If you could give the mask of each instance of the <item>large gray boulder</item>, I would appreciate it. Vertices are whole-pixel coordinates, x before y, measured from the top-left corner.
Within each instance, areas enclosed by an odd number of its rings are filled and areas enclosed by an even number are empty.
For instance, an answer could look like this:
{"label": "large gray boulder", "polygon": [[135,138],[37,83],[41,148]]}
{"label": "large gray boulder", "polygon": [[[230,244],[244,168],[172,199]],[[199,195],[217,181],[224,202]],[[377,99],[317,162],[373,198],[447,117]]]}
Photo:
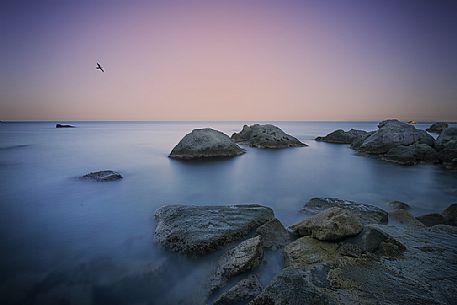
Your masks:
{"label": "large gray boulder", "polygon": [[341,129],[332,132],[323,137],[318,137],[314,140],[319,141],[320,141],[337,144],[352,144],[355,140],[363,138],[365,138],[368,134],[369,133],[363,130],[351,129],[349,131],[345,131]]}
{"label": "large gray boulder", "polygon": [[104,170],[102,171],[92,172],[82,176],[82,179],[86,180],[90,180],[100,182],[106,182],[115,181],[119,180],[123,178],[122,175],[117,172],[110,170]]}
{"label": "large gray boulder", "polygon": [[238,133],[234,133],[231,137],[231,139],[238,143],[247,144],[252,147],[263,148],[280,148],[293,147],[308,146],[292,136],[287,134],[279,128],[273,125],[269,124],[262,125],[256,124],[250,126],[244,125],[242,130]]}
{"label": "large gray boulder", "polygon": [[357,149],[363,152],[371,154],[384,154],[394,147],[401,145],[408,146],[416,143],[419,144],[426,144],[433,147],[435,142],[432,136],[423,130],[417,129],[412,125],[393,119],[394,120],[387,120],[383,121],[378,124],[378,130],[365,139],[361,145]]}
{"label": "large gray boulder", "polygon": [[243,154],[245,151],[236,144],[225,134],[219,131],[209,128],[203,129],[195,129],[190,133],[185,135],[183,139],[174,147],[169,156],[170,158],[181,159],[193,159],[225,157],[231,157]]}
{"label": "large gray boulder", "polygon": [[389,149],[387,153],[383,157],[384,160],[396,163],[403,165],[414,165],[422,161],[427,162],[434,162],[438,160],[438,154],[435,149],[430,146],[426,144],[415,143],[407,146],[403,145],[399,145]]}
{"label": "large gray boulder", "polygon": [[210,293],[224,286],[228,280],[237,275],[254,269],[256,267],[262,262],[264,252],[260,235],[246,240],[235,247],[229,250],[218,260],[216,269],[210,281]]}
{"label": "large gray boulder", "polygon": [[388,213],[381,209],[372,205],[334,198],[311,198],[304,206],[303,211],[311,213],[317,213],[323,210],[333,207],[337,207],[351,211],[363,224],[370,224],[375,223],[386,224],[388,221]]}
{"label": "large gray boulder", "polygon": [[320,213],[291,226],[293,232],[301,236],[305,236],[310,235],[314,238],[324,241],[335,241],[359,234],[363,230],[363,225],[357,217],[353,215],[351,211],[337,207],[333,207],[320,212]]}
{"label": "large gray boulder", "polygon": [[228,305],[245,304],[253,299],[262,292],[262,285],[254,274],[248,277],[248,278],[241,280],[231,288],[215,300],[213,304],[216,305]]}
{"label": "large gray boulder", "polygon": [[175,205],[170,205],[159,208],[155,214],[157,225],[155,232],[155,239],[163,246],[172,251],[190,255],[202,255],[218,249],[231,242],[244,238],[247,234],[268,221],[274,218],[273,212],[270,208],[254,204],[246,205],[209,206]]}
{"label": "large gray boulder", "polygon": [[440,134],[444,129],[448,128],[448,124],[445,122],[435,122],[437,123],[433,123],[430,127],[425,130],[432,133],[436,133]]}

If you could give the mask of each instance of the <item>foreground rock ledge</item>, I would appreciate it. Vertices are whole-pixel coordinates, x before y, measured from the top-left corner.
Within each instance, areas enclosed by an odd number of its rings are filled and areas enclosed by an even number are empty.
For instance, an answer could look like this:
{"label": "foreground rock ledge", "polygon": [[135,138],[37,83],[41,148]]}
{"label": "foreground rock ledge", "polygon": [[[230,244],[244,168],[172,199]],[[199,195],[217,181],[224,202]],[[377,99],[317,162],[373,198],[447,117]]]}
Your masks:
{"label": "foreground rock ledge", "polygon": [[174,147],[169,156],[170,158],[179,159],[194,159],[213,158],[234,157],[243,154],[245,151],[236,144],[225,134],[219,131],[209,128],[203,129],[195,129],[190,133],[185,135],[183,139]]}
{"label": "foreground rock ledge", "polygon": [[270,220],[274,218],[273,212],[270,208],[254,204],[246,205],[216,206],[205,206],[171,205],[165,206],[157,210],[155,214],[157,225],[155,232],[155,238],[162,246],[173,251],[189,255],[203,255],[218,249],[231,242],[244,238],[250,231],[255,229]]}
{"label": "foreground rock ledge", "polygon": [[279,128],[273,125],[269,124],[262,125],[258,124],[255,124],[250,126],[244,125],[242,130],[238,133],[234,133],[231,137],[231,139],[238,143],[246,144],[252,147],[261,148],[278,148],[297,147],[308,146],[294,137],[286,133]]}

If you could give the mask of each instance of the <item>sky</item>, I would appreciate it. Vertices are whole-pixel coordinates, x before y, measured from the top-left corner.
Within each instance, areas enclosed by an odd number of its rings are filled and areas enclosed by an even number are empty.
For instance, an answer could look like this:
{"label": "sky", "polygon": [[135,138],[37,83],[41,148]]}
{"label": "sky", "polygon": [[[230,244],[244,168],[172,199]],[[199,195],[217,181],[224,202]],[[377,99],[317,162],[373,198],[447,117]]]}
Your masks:
{"label": "sky", "polygon": [[[99,0],[9,1],[1,0],[0,5],[0,120],[243,120],[274,121],[285,120],[348,121],[374,121],[389,118],[424,121],[457,120],[457,1],[433,0],[347,0],[309,1],[305,0],[157,1],[103,1]],[[97,61],[104,67],[105,73],[95,69]]]}

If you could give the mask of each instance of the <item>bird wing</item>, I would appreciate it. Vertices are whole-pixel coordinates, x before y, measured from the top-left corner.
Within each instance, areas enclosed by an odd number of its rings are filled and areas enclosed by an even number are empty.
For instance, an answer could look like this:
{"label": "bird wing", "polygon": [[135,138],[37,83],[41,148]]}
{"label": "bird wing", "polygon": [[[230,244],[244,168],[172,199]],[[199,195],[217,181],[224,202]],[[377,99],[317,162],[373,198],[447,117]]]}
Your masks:
{"label": "bird wing", "polygon": [[100,69],[102,72],[105,72],[103,68],[101,66]]}
{"label": "bird wing", "polygon": [[97,68],[101,68],[100,64],[98,62],[97,64]]}

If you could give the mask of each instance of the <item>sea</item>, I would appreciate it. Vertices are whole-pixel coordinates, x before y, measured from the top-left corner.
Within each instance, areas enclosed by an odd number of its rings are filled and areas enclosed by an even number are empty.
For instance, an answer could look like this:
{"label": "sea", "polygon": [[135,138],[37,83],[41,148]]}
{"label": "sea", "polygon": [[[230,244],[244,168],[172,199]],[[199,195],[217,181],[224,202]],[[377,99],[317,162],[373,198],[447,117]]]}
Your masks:
{"label": "sea", "polygon": [[[356,128],[369,131],[377,129],[377,122],[260,122],[274,124],[309,146],[275,150],[244,147],[247,153],[234,158],[199,161],[181,161],[168,158],[170,152],[183,136],[196,128],[213,128],[230,135],[241,130],[244,125],[258,122],[185,122],[166,121],[130,122],[85,122],[0,122],[0,304],[116,305],[121,304],[206,304],[206,284],[220,251],[202,258],[180,256],[165,250],[154,239],[155,222],[154,211],[166,204],[213,205],[255,203],[271,207],[279,220],[287,227],[304,217],[300,210],[309,199],[315,197],[332,197],[366,203],[388,210],[390,201],[399,200],[410,204],[413,216],[439,212],[457,201],[457,173],[432,164],[402,166],[358,153],[348,146],[318,142],[313,139],[338,129]],[[264,286],[281,267],[281,257],[267,252],[267,262],[259,268],[259,277]],[[125,178],[115,182],[92,182],[79,179],[82,175],[99,170],[116,170]],[[55,129],[55,123],[73,124],[77,128]],[[425,129],[431,124],[417,124],[416,128]]]}

